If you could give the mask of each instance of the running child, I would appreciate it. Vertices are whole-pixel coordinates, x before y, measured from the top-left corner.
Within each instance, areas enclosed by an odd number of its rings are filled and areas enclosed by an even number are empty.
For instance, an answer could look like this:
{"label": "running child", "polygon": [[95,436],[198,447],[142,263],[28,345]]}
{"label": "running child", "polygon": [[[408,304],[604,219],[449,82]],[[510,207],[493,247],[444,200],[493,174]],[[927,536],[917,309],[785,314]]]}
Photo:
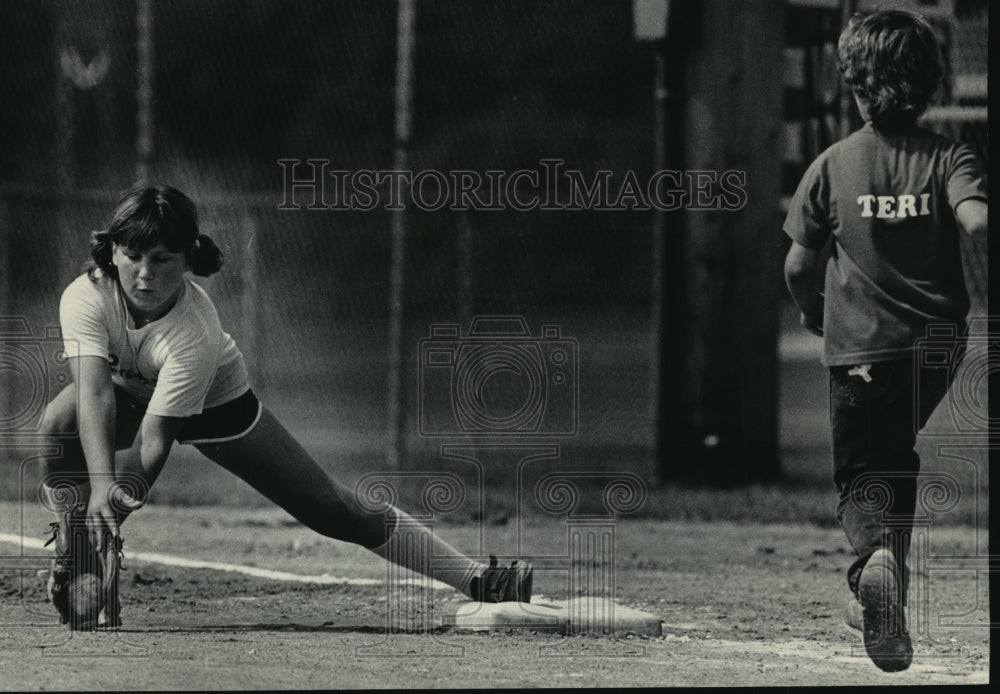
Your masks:
{"label": "running child", "polygon": [[[979,164],[970,149],[916,125],[941,83],[942,55],[934,29],[922,18],[904,11],[884,11],[851,20],[838,41],[839,67],[865,122],[859,130],[827,149],[808,168],[794,195],[782,230],[793,240],[785,262],[786,283],[801,313],[802,325],[824,339],[822,363],[829,368],[834,478],[839,494],[837,516],[857,556],[846,574],[851,594],[847,622],[863,632],[865,647],[874,664],[886,671],[905,670],[913,658],[904,609],[908,585],[907,560],[920,464],[915,448],[916,436],[947,391],[955,366],[963,355],[969,301],[960,254],[959,233],[986,233],[987,198]],[[952,337],[953,359],[948,367],[929,368],[916,358],[917,341],[928,337],[931,325]],[[832,235],[832,251],[824,267],[820,267],[821,250]],[[825,272],[824,292],[818,291],[817,272]],[[886,499],[885,508],[873,508],[872,499]]]}

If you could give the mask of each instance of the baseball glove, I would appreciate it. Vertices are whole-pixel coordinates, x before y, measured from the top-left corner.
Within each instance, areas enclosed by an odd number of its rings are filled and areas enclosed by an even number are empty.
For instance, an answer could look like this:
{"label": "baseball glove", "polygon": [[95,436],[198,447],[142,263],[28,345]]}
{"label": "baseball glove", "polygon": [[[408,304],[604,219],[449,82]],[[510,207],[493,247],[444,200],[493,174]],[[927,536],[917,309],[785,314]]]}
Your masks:
{"label": "baseball glove", "polygon": [[47,582],[47,591],[50,599],[60,615],[60,623],[80,631],[103,627],[112,628],[120,626],[120,606],[118,593],[123,541],[108,534],[105,538],[104,550],[100,552],[95,548],[85,521],[86,504],[76,504],[60,513],[60,520],[50,524],[52,535],[46,545],[55,543],[54,554]]}

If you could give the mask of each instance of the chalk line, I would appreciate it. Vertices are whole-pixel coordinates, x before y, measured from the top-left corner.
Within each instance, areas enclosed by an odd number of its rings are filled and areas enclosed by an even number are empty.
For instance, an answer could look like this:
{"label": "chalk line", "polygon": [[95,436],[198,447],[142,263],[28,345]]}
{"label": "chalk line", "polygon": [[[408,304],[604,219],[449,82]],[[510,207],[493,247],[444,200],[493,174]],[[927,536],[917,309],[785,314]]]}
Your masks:
{"label": "chalk line", "polygon": [[[156,564],[181,568],[204,569],[235,573],[264,579],[289,582],[329,585],[381,586],[387,582],[383,579],[342,577],[327,574],[315,575],[304,575],[237,564],[193,559],[157,552],[126,552],[125,561]],[[0,542],[17,545],[23,549],[46,550],[43,540],[0,532]],[[398,585],[431,587],[437,589],[456,590],[449,585],[439,580],[422,577],[395,581]]]}

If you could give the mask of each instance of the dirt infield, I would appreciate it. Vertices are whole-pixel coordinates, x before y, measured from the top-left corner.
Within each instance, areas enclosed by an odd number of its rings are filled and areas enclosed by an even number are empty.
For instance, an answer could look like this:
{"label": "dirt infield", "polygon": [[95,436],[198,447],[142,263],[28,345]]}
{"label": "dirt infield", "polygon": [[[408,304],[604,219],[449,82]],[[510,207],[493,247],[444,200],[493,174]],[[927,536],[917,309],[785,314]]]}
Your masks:
{"label": "dirt infield", "polygon": [[[663,619],[663,637],[562,635],[540,631],[451,632],[435,626],[464,600],[450,589],[405,591],[399,603],[402,622],[416,633],[387,633],[388,593],[384,583],[325,585],[269,580],[229,572],[129,561],[130,549],[305,574],[374,579],[385,578],[385,564],[363,550],[313,535],[279,511],[149,507],[125,525],[126,557],[122,591],[124,628],[118,633],[73,634],[59,627],[33,571],[26,568],[18,546],[0,542],[0,583],[0,685],[6,690],[403,688],[915,684],[920,683],[983,683],[989,680],[988,602],[985,539],[969,528],[930,528],[926,552],[913,563],[923,611],[911,614],[916,656],[909,671],[890,675],[877,670],[865,656],[858,637],[841,624],[849,551],[838,530],[803,526],[708,523],[618,522],[615,531],[615,592],[620,603],[655,613]],[[48,522],[41,507],[3,504],[0,513],[3,529],[37,539]],[[538,555],[555,556],[566,543],[566,527],[536,519],[520,529]],[[552,598],[567,598],[567,571],[551,570],[536,574],[536,592]],[[443,525],[439,532],[465,551],[476,552],[481,528]],[[516,545],[516,528],[490,528],[491,543],[502,551]],[[45,557],[44,551],[27,549],[23,555]]]}

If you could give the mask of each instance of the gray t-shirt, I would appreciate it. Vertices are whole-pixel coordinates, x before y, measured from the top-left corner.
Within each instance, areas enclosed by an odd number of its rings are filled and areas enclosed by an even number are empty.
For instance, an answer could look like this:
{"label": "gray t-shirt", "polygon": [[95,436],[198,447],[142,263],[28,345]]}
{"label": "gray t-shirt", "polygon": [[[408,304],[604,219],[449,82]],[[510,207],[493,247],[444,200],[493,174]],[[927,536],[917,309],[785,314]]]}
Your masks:
{"label": "gray t-shirt", "polygon": [[929,324],[948,324],[963,332],[970,304],[965,284],[959,245],[959,229],[953,212],[959,203],[970,198],[987,199],[980,166],[970,148],[916,126],[894,135],[880,134],[869,124],[827,149],[808,168],[791,201],[783,231],[806,248],[820,249],[834,236],[825,276],[823,363],[829,367],[895,359],[913,352],[916,341],[926,336]]}
{"label": "gray t-shirt", "polygon": [[63,293],[60,306],[60,318],[66,353],[71,356],[96,356],[107,360],[113,381],[147,406],[148,414],[175,417],[185,417],[201,413],[204,408],[217,406],[239,397],[250,388],[242,355],[231,337],[222,329],[215,307],[203,289],[186,276],[178,301],[165,316],[143,328],[135,327],[128,313],[117,281],[98,272],[95,282],[84,273],[71,283]]}

